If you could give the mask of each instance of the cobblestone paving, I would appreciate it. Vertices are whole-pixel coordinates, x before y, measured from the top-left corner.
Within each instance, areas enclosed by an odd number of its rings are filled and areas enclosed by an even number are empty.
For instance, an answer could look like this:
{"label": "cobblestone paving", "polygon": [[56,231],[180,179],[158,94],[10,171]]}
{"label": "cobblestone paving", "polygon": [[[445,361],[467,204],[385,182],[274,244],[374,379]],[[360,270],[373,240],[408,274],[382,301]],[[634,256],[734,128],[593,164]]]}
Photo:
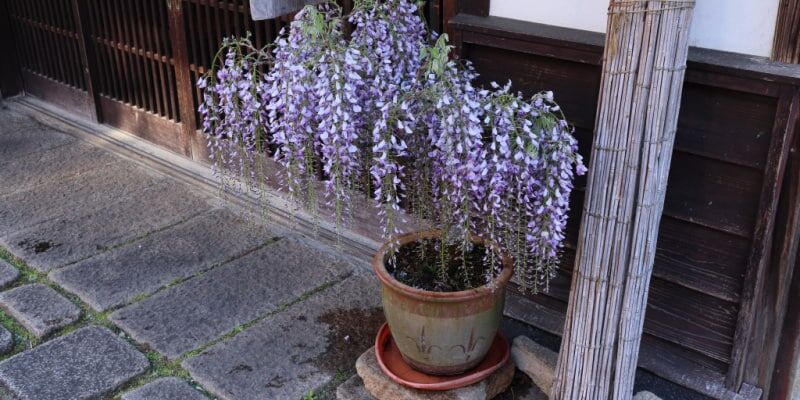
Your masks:
{"label": "cobblestone paving", "polygon": [[[275,398],[299,398],[342,380],[324,361],[315,362],[331,344],[326,337],[330,322],[295,320],[301,314],[323,313],[303,308],[335,304],[338,310],[358,309],[365,298],[373,302],[378,298],[358,293],[374,292],[374,283],[363,277],[365,268],[323,244],[276,226],[263,226],[250,218],[226,209],[218,199],[36,121],[29,114],[0,107],[0,309],[0,340],[0,398],[41,400],[91,398],[222,398],[226,399]],[[281,329],[291,332],[293,343],[308,344],[280,356]],[[352,352],[358,355],[368,344],[354,342]],[[342,371],[350,370],[350,360],[342,363]],[[237,356],[247,360],[234,366]],[[336,302],[320,301],[335,295]],[[281,371],[270,366],[273,360]]]}

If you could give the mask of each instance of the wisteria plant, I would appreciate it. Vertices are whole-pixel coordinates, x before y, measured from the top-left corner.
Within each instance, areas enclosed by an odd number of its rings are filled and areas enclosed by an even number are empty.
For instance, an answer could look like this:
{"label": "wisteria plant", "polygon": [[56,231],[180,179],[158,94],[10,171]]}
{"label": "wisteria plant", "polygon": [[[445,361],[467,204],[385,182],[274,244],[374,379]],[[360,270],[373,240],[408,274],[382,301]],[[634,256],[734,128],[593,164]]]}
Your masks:
{"label": "wisteria plant", "polygon": [[[419,224],[442,230],[441,256],[447,244],[469,252],[472,234],[495,244],[514,259],[518,279],[526,289],[537,291],[544,287],[557,269],[558,256],[563,243],[573,177],[586,172],[571,129],[549,91],[528,97],[511,90],[511,83],[484,88],[472,86],[478,75],[469,63],[451,59],[446,35],[429,32],[416,4],[407,0],[360,0],[346,16],[334,2],[304,8],[274,43],[257,50],[247,37],[225,41],[210,71],[197,82],[204,94],[200,109],[214,167],[227,189],[251,188],[263,179],[258,160],[269,151],[285,169],[285,187],[292,200],[316,213],[319,200],[329,202],[337,229],[347,223],[354,196],[371,196],[379,207],[386,238],[399,234],[398,219],[411,214]],[[468,279],[473,270],[466,260],[458,273]],[[450,273],[444,264],[452,260],[440,259],[442,275]]]}

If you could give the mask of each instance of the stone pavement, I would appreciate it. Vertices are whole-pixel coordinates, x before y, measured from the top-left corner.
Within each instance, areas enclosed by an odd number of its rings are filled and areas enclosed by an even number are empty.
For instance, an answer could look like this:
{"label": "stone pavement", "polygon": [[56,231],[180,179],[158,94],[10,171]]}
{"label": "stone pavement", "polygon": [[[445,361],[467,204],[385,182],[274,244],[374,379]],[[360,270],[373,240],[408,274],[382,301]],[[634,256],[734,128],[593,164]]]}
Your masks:
{"label": "stone pavement", "polygon": [[[383,319],[377,285],[366,260],[357,260],[314,239],[275,224],[263,225],[260,220],[221,201],[215,194],[192,187],[175,178],[156,172],[156,168],[132,161],[62,131],[63,125],[43,125],[23,106],[6,107],[0,101],[0,399],[60,400],[85,399],[294,399],[322,400],[336,398],[336,388],[354,375],[356,358],[372,345]],[[500,399],[543,399],[527,377],[517,372],[512,389],[500,395]],[[531,333],[531,328],[507,318],[503,327],[507,337]]]}
{"label": "stone pavement", "polygon": [[[265,226],[245,213],[227,208],[218,198],[36,121],[27,113],[6,108],[0,105],[0,310],[0,398],[44,400],[90,398],[155,399],[219,398],[224,399],[297,399],[315,393],[314,398],[331,398],[336,385],[352,375],[355,357],[371,344],[373,334],[382,321],[375,284],[365,263],[357,261],[328,246],[275,225]],[[336,325],[340,314],[347,326]]]}

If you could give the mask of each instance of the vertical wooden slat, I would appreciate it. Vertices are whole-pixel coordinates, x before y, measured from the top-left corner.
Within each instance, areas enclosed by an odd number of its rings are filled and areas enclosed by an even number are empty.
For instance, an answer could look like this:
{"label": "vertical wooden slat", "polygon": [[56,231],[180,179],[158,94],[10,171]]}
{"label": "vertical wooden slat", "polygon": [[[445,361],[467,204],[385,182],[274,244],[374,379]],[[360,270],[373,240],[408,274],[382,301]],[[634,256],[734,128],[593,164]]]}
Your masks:
{"label": "vertical wooden slat", "polygon": [[11,16],[11,0],[0,0],[0,52],[6,55],[0,62],[0,97],[5,98],[18,94],[22,91],[22,80],[20,74],[20,67],[18,55],[14,43],[14,38],[20,35],[12,35]]}
{"label": "vertical wooden slat", "polygon": [[[779,353],[783,352],[782,346],[782,331],[786,330],[791,331],[791,303],[797,299],[800,293],[791,289],[793,278],[800,273],[795,267],[800,247],[800,156],[797,152],[798,134],[797,129],[800,125],[797,121],[791,124],[794,128],[794,142],[789,150],[789,156],[775,219],[775,227],[773,231],[774,243],[768,256],[769,260],[765,283],[769,290],[762,291],[757,308],[759,312],[751,342],[751,355],[744,381],[754,383],[766,393],[770,392],[773,385],[779,386],[787,380],[787,372],[792,376],[791,371],[780,372]],[[787,397],[768,397],[772,399],[789,398]],[[798,96],[795,101],[800,101]]]}
{"label": "vertical wooden slat", "polygon": [[800,61],[800,0],[781,0],[779,6],[773,49],[773,58],[781,62],[798,64]]}
{"label": "vertical wooden slat", "polygon": [[176,79],[178,102],[180,108],[181,128],[181,134],[180,141],[185,155],[192,156],[192,144],[196,130],[192,94],[193,86],[189,74],[189,66],[182,0],[168,0],[169,29],[173,52]]}
{"label": "vertical wooden slat", "polygon": [[82,42],[81,30],[81,26],[77,24],[75,17],[76,12],[71,1],[59,1],[59,25],[71,34],[74,33],[74,37],[62,37],[62,41],[65,53],[69,54],[69,60],[67,64],[69,70],[70,78],[75,82],[75,86],[85,90],[89,87],[87,77],[84,72],[85,65],[82,61],[81,40]]}
{"label": "vertical wooden slat", "polygon": [[122,78],[121,86],[122,90],[121,92],[120,101],[128,103],[132,103],[133,93],[133,89],[131,85],[132,78],[129,72],[129,60],[125,52],[120,48],[124,43],[124,37],[122,33],[122,28],[120,12],[118,8],[118,2],[107,2],[101,1],[101,3],[106,3],[106,10],[108,13],[110,29],[110,38],[115,54],[119,76]]}
{"label": "vertical wooden slat", "polygon": [[[799,384],[794,382],[799,378],[797,372],[800,368],[800,302],[795,300],[789,302],[786,316],[781,333],[781,339],[769,395],[768,399],[790,399],[794,393],[794,387]],[[800,257],[796,257],[794,265],[794,273],[790,293],[800,293]],[[800,170],[800,160],[796,160],[795,166]],[[799,152],[800,148],[796,146],[794,151]],[[793,183],[798,186],[798,180]]]}
{"label": "vertical wooden slat", "polygon": [[[147,12],[147,16],[153,26],[151,44],[154,52],[160,56],[166,56],[163,47],[161,25],[157,21],[158,9],[164,0],[150,0]],[[161,116],[168,117],[168,106],[166,78],[163,65],[160,59],[153,65],[157,70],[157,77],[158,82],[154,88],[158,94],[158,111]]]}
{"label": "vertical wooden slat", "polygon": [[[38,62],[38,72],[44,75],[52,75],[49,70],[46,60],[43,56],[41,51],[35,51]],[[42,39],[40,29],[31,26],[32,35],[37,49],[47,49],[46,44]],[[28,6],[28,15],[31,21],[38,20],[37,15],[37,4],[33,1],[25,2]]]}
{"label": "vertical wooden slat", "polygon": [[761,310],[757,310],[758,300],[763,297],[763,291],[770,289],[765,286],[765,276],[769,261],[768,252],[772,245],[776,210],[778,203],[789,153],[789,149],[798,116],[800,105],[796,91],[784,87],[778,103],[778,112],[773,129],[768,160],[764,173],[764,177],[758,211],[758,218],[753,235],[753,245],[745,274],[740,307],[734,341],[730,367],[726,379],[727,386],[732,390],[738,390],[744,380],[753,352],[761,351],[754,342],[754,332]]}
{"label": "vertical wooden slat", "polygon": [[[45,31],[46,36],[46,40],[51,50],[51,55],[55,55],[54,70],[54,77],[59,81],[67,83],[75,83],[77,79],[75,72],[69,62],[70,58],[68,48],[70,40],[63,35],[52,32]],[[47,25],[55,29],[61,28],[57,21],[59,16],[63,16],[63,11],[59,10],[63,6],[63,1],[57,0],[50,6],[43,7],[43,19]]]}
{"label": "vertical wooden slat", "polygon": [[140,56],[144,80],[141,82],[144,94],[144,102],[143,107],[150,112],[154,112],[155,108],[153,85],[151,81],[154,74],[151,70],[151,64],[153,60],[153,55],[149,50],[146,40],[145,32],[148,22],[145,17],[144,12],[144,8],[147,2],[143,0],[138,0],[133,2],[134,11],[137,17],[138,23],[135,25],[138,45],[140,49]]}
{"label": "vertical wooden slat", "polygon": [[85,20],[88,23],[89,10],[86,6],[86,0],[71,0],[72,12],[74,19],[74,24],[78,33],[78,43],[83,74],[89,102],[90,109],[93,111],[92,116],[95,121],[102,121],[102,116],[99,104],[98,91],[97,93],[98,84],[97,80],[99,73],[95,51]]}
{"label": "vertical wooden slat", "polygon": [[173,64],[168,63],[164,64],[164,67],[167,79],[167,90],[165,93],[169,101],[169,118],[180,122],[180,114],[179,105],[177,102],[177,97],[175,81],[175,75],[177,68],[177,62],[174,61],[174,52],[176,48],[184,46],[184,43],[177,43],[173,45],[173,38],[170,23],[170,16],[172,12],[170,8],[177,0],[167,0],[166,7],[159,5],[158,9],[159,13],[159,22],[160,26],[169,26],[168,33],[164,38],[164,54],[173,60]]}
{"label": "vertical wooden slat", "polygon": [[133,79],[132,84],[134,91],[131,102],[135,105],[141,107],[144,103],[144,95],[142,87],[143,78],[141,64],[141,58],[136,52],[138,49],[138,42],[136,38],[135,30],[133,26],[135,22],[135,16],[131,9],[131,2],[140,0],[125,0],[118,3],[122,12],[121,17],[123,29],[123,42],[126,49]]}
{"label": "vertical wooden slat", "polygon": [[[156,41],[156,34],[158,27],[154,25],[151,15],[151,11],[153,7],[153,0],[142,1],[143,8],[142,12],[143,18],[147,21],[144,41],[149,53],[160,57],[161,55],[157,50]],[[152,95],[153,112],[163,116],[162,97],[159,87],[160,60],[151,59],[149,62],[150,88]]]}
{"label": "vertical wooden slat", "polygon": [[63,50],[68,56],[66,63],[70,79],[76,87],[87,90],[88,81],[84,71],[84,64],[82,60],[82,52],[80,47],[82,39],[81,32],[81,27],[75,19],[75,12],[71,1],[60,0],[57,12],[59,14],[58,23],[65,31],[69,33],[69,36],[62,36]]}

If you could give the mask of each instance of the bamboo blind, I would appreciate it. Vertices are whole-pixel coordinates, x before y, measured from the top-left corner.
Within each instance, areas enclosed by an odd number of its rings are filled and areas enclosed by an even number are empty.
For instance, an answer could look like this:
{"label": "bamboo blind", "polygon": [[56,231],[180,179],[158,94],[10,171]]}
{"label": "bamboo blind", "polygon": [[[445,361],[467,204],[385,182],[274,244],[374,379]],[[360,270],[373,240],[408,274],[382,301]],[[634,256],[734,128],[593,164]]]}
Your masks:
{"label": "bamboo blind", "polygon": [[622,0],[610,2],[601,88],[585,205],[563,339],[551,399],[626,399],[631,397],[651,273],[675,135],[688,47],[688,34],[694,2],[690,0],[671,1]]}

